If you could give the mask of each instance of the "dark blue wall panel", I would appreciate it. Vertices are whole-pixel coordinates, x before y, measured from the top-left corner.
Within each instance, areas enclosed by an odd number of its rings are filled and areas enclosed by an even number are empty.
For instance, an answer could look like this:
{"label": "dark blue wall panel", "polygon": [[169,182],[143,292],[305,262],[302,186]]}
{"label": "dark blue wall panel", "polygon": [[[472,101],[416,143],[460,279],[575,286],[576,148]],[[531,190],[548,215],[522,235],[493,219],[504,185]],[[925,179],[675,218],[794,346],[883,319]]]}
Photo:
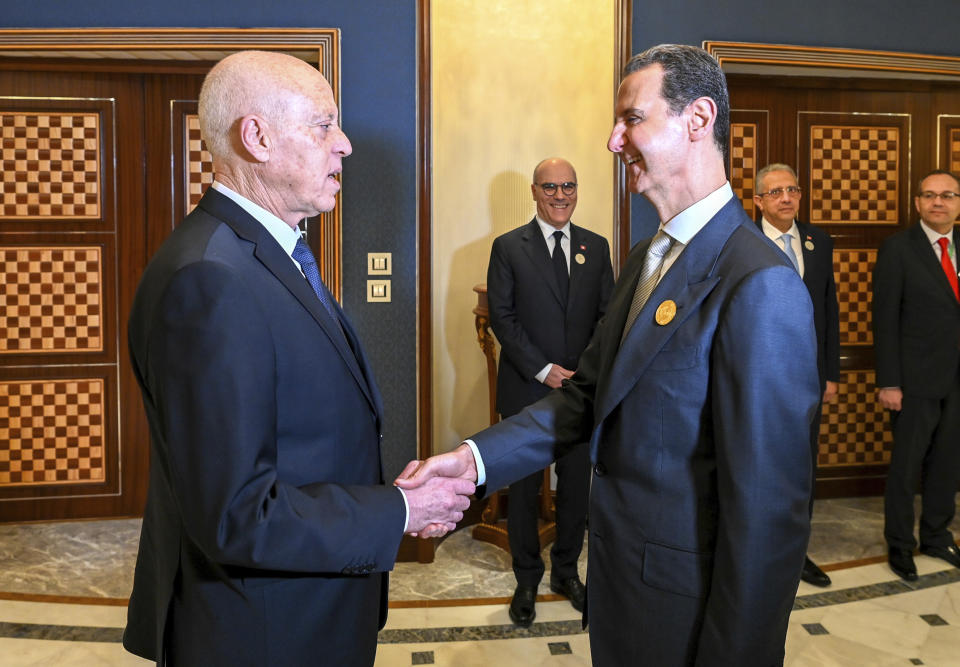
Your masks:
{"label": "dark blue wall panel", "polygon": [[[395,474],[416,452],[416,162],[416,2],[370,2],[363,0],[285,0],[278,2],[259,0],[166,0],[146,3],[115,0],[87,0],[75,4],[58,0],[2,0],[0,28],[143,27],[219,27],[242,28],[267,27],[333,27],[341,29],[342,69],[341,79],[343,124],[355,153],[345,161],[343,181],[343,248],[344,306],[361,335],[383,393],[386,412],[385,443],[387,474]],[[392,303],[386,304],[365,303],[366,253],[373,251],[393,252]]]}

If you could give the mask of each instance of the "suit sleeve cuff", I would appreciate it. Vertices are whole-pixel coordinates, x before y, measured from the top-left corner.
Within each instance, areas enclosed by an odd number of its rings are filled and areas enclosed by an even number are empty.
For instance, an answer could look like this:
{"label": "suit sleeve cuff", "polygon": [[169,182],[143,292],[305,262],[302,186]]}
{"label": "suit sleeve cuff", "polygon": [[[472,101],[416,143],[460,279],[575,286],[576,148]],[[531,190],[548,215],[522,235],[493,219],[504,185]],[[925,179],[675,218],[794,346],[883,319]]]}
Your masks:
{"label": "suit sleeve cuff", "polygon": [[552,363],[548,363],[540,372],[535,375],[535,379],[541,383],[544,383],[553,365]]}
{"label": "suit sleeve cuff", "polygon": [[477,477],[476,486],[480,486],[486,483],[485,467],[477,447],[473,441],[468,439],[464,441],[470,448],[474,457],[477,473]]}

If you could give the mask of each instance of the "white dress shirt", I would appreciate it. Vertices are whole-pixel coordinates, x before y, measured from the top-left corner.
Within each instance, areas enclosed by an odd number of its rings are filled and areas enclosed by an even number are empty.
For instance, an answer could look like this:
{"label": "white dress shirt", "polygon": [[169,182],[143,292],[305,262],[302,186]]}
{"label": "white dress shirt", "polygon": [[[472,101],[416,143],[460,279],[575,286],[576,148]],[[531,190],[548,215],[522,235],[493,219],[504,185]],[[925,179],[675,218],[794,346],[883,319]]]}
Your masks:
{"label": "white dress shirt", "polygon": [[769,238],[779,247],[785,252],[784,244],[781,238],[784,233],[791,234],[791,247],[797,260],[797,269],[802,278],[804,275],[804,263],[799,230],[795,221],[787,232],[782,232],[772,224],[764,217],[761,222],[762,231]]}

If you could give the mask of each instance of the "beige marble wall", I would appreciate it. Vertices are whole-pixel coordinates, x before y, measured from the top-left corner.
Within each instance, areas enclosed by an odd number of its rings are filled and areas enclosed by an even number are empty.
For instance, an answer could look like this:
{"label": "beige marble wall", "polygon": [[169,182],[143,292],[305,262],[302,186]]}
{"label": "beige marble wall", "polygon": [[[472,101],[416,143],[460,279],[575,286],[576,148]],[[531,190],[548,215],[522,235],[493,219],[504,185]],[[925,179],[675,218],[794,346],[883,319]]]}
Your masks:
{"label": "beige marble wall", "polygon": [[530,220],[536,210],[529,187],[533,166],[543,157],[564,156],[576,166],[580,188],[578,206],[572,221],[611,239],[613,230],[613,160],[605,145],[611,124],[615,74],[614,42],[615,8],[614,0],[537,2],[532,0],[445,0],[431,4],[433,193],[433,433],[435,450],[444,451],[487,424],[488,414],[485,364],[476,339],[471,308],[476,304],[472,286],[485,281],[491,243],[496,236]]}

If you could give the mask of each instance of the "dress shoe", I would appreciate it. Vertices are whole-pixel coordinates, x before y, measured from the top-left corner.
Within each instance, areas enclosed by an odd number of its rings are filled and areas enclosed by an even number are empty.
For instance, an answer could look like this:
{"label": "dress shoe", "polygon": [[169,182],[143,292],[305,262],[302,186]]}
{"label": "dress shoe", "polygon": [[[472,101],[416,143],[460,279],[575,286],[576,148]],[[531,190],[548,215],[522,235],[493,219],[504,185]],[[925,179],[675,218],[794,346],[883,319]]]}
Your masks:
{"label": "dress shoe", "polygon": [[829,576],[808,557],[806,557],[800,578],[805,582],[812,585],[820,587],[826,587],[831,585],[831,580]]}
{"label": "dress shoe", "polygon": [[536,614],[535,609],[536,587],[529,587],[518,584],[509,607],[509,615],[514,624],[526,628],[530,626],[535,618]]}
{"label": "dress shoe", "polygon": [[890,547],[888,553],[888,560],[891,568],[898,576],[907,581],[915,581],[918,577],[913,557],[912,550],[895,547]]}
{"label": "dress shoe", "polygon": [[933,546],[920,546],[920,552],[926,555],[944,560],[956,567],[960,568],[960,549],[954,544],[945,547]]}
{"label": "dress shoe", "polygon": [[572,606],[578,611],[582,612],[584,608],[585,596],[585,588],[578,576],[575,576],[561,581],[551,577],[550,586],[552,592],[563,595],[568,598]]}

